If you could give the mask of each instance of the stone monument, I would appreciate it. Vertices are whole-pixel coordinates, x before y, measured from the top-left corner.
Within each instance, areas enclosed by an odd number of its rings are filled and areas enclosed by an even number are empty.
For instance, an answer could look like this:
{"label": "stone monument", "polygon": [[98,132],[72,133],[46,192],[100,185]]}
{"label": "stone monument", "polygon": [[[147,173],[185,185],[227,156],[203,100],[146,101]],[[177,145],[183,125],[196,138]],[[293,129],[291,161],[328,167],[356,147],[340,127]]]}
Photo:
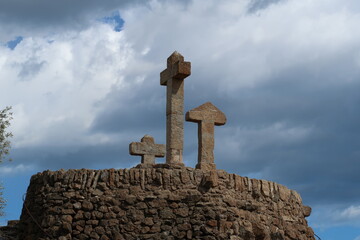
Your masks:
{"label": "stone monument", "polygon": [[183,150],[184,128],[184,79],[191,74],[191,62],[184,62],[184,57],[176,51],[167,59],[167,68],[160,73],[160,84],[167,87],[166,118],[166,163],[169,164],[183,165]]}
{"label": "stone monument", "polygon": [[226,124],[226,115],[222,112],[211,103],[209,102],[204,104],[187,112],[186,115],[186,120],[192,122],[198,123],[198,163],[195,168],[206,170],[213,170],[217,168],[214,162],[214,126],[216,125],[220,126]]}
{"label": "stone monument", "polygon": [[141,160],[141,164],[147,165],[151,165],[155,164],[155,157],[164,157],[165,155],[165,145],[161,144],[155,144],[154,139],[154,138],[148,135],[145,135],[141,140],[141,142],[134,142],[130,143],[129,148],[129,153],[132,155],[137,155],[142,157]]}
{"label": "stone monument", "polygon": [[[313,230],[309,227],[305,218],[311,214],[311,208],[303,205],[300,195],[296,192],[274,182],[243,177],[216,169],[214,154],[214,126],[226,124],[226,117],[219,109],[209,102],[187,112],[185,120],[198,123],[198,162],[196,169],[184,166],[183,161],[184,104],[184,79],[190,75],[191,62],[185,62],[183,56],[175,52],[167,59],[167,68],[161,73],[160,84],[167,86],[166,119],[166,146],[155,143],[153,137],[146,135],[138,142],[132,142],[129,146],[130,155],[141,155],[141,164],[131,169],[115,169],[93,170],[86,169],[50,171],[45,171],[32,176],[24,203],[20,221],[14,229],[18,229],[18,239],[25,240],[134,240],[142,239],[155,240],[161,239],[172,240],[192,239],[227,240],[315,240]],[[166,164],[155,164],[155,157],[164,157],[166,147]]]}

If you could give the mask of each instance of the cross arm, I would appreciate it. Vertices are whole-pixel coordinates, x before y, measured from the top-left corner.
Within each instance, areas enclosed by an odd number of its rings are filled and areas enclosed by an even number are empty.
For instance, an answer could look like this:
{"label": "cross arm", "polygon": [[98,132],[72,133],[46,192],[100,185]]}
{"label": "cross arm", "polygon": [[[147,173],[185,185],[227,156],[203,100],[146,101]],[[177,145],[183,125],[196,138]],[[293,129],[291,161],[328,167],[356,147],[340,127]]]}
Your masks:
{"label": "cross arm", "polygon": [[175,79],[184,79],[190,75],[191,73],[191,62],[180,61],[180,60],[170,65],[164,70],[160,73],[160,85],[167,85],[167,81],[168,81],[174,78]]}
{"label": "cross arm", "polygon": [[208,102],[204,104],[187,112],[186,115],[186,121],[195,122],[200,123],[198,122],[207,121],[214,122],[215,125],[224,125],[226,122],[226,118],[225,114],[216,107],[212,104],[212,103]]}
{"label": "cross arm", "polygon": [[145,155],[153,155],[157,157],[164,157],[166,152],[164,144],[155,144],[153,137],[149,136],[150,135],[145,135],[141,140],[141,142],[133,142],[129,144],[129,153],[132,155],[142,156]]}
{"label": "cross arm", "polygon": [[139,142],[131,142],[129,145],[129,151],[130,155],[133,155],[140,156],[144,155],[148,153],[146,149],[145,149],[143,145],[144,145],[143,143]]}

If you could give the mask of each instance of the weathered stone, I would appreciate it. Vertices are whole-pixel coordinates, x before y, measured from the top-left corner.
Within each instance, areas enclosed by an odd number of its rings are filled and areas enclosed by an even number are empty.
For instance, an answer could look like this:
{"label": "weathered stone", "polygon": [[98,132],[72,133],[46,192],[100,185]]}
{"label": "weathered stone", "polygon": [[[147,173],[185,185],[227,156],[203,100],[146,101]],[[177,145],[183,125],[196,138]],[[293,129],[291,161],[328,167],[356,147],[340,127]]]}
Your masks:
{"label": "weathered stone", "polygon": [[184,208],[178,208],[174,209],[174,213],[177,215],[181,216],[182,217],[187,217],[189,214],[189,209],[186,207],[182,207]]}
{"label": "weathered stone", "polygon": [[93,208],[93,204],[90,202],[86,200],[85,199],[82,203],[82,208],[86,211],[94,209]]}
{"label": "weathered stone", "polygon": [[148,217],[144,219],[144,224],[150,226],[154,225],[153,218]]}
{"label": "weathered stone", "polygon": [[307,206],[304,206],[303,209],[304,217],[309,217],[310,216],[312,211],[311,207]]}
{"label": "weathered stone", "polygon": [[198,163],[196,168],[204,170],[212,170],[216,168],[214,161],[214,125],[224,125],[226,122],[226,118],[223,112],[222,112],[211,103],[208,102],[204,104],[187,112],[186,115],[186,121],[194,122],[198,123]]}
{"label": "weathered stone", "polygon": [[94,229],[96,233],[102,235],[106,233],[104,228],[100,226],[96,226],[98,227],[94,227],[96,228]]}
{"label": "weathered stone", "polygon": [[78,209],[77,210],[81,209],[81,203],[79,202],[77,202],[73,204],[74,209]]}
{"label": "weathered stone", "polygon": [[73,219],[72,216],[68,215],[63,215],[61,219],[62,219],[62,221],[70,223],[72,223]]}
{"label": "weathered stone", "polygon": [[[38,174],[35,181],[30,183],[25,202],[32,214],[44,230],[56,239],[63,237],[76,240],[85,239],[188,239],[261,239],[265,240],[280,239],[314,240],[314,234],[304,218],[310,214],[310,208],[302,205],[300,196],[296,193],[281,185],[268,181],[251,179],[227,173],[222,170],[203,171],[198,169],[169,167],[171,165],[155,165],[147,169],[105,170],[74,170],[71,174],[75,176],[83,176],[79,181],[80,185],[90,180],[84,175],[93,176],[91,186],[98,175],[96,188],[86,188],[69,195],[71,198],[56,199],[40,198],[50,194],[64,196],[66,192],[74,192],[73,186],[62,187],[65,180],[70,182],[71,176],[67,176],[68,172],[63,170],[60,174],[49,172]],[[29,226],[22,229],[23,235],[18,239],[33,240],[48,240],[38,228],[25,210],[22,214],[19,226]],[[47,177],[57,175],[56,181],[50,186],[42,186]],[[115,188],[109,188],[111,178],[118,179]],[[104,194],[100,196],[94,196],[93,192],[101,188]],[[140,187],[143,178],[145,187]]]}
{"label": "weathered stone", "polygon": [[91,232],[90,237],[91,238],[89,239],[96,240],[100,239],[100,237],[97,233],[93,231],[94,232]]}
{"label": "weathered stone", "polygon": [[75,214],[75,211],[72,209],[62,209],[62,214],[66,214],[69,215]]}
{"label": "weathered stone", "polygon": [[160,217],[166,219],[172,219],[176,216],[172,213],[174,212],[168,208],[163,208],[165,209],[161,209],[160,212]]}
{"label": "weathered stone", "polygon": [[97,210],[103,213],[107,213],[108,211],[108,207],[104,206],[99,206],[101,207]]}
{"label": "weathered stone", "polygon": [[214,171],[209,171],[210,174],[204,175],[199,185],[199,191],[204,193],[205,192],[209,191],[212,188],[217,186],[218,184],[218,177],[216,172]]}
{"label": "weathered stone", "polygon": [[83,211],[79,210],[74,217],[75,220],[83,219],[84,215],[83,213],[85,213]]}
{"label": "weathered stone", "polygon": [[94,219],[90,220],[87,220],[86,223],[87,225],[91,225],[96,226],[100,223],[99,222],[98,220],[92,220]]}
{"label": "weathered stone", "polygon": [[167,67],[160,75],[160,84],[166,86],[167,86],[167,91],[166,114],[167,118],[166,125],[166,164],[176,164],[183,165],[182,153],[183,153],[184,117],[184,79],[191,74],[191,62],[185,62],[183,56],[177,52],[174,52],[167,60]]}
{"label": "weathered stone", "polygon": [[150,165],[155,164],[155,157],[164,157],[165,155],[165,145],[161,144],[155,144],[154,139],[154,138],[149,135],[145,135],[141,140],[141,142],[134,142],[130,143],[129,147],[129,151],[131,155],[136,155],[141,156],[141,163],[146,165]]}
{"label": "weathered stone", "polygon": [[106,235],[102,235],[100,239],[101,240],[109,240],[111,239],[106,236]]}
{"label": "weathered stone", "polygon": [[218,225],[217,220],[210,220],[206,222],[206,224],[212,227],[217,227],[217,223]]}
{"label": "weathered stone", "polygon": [[71,233],[72,231],[72,225],[70,223],[66,222],[65,221],[62,225],[62,231],[66,233]]}

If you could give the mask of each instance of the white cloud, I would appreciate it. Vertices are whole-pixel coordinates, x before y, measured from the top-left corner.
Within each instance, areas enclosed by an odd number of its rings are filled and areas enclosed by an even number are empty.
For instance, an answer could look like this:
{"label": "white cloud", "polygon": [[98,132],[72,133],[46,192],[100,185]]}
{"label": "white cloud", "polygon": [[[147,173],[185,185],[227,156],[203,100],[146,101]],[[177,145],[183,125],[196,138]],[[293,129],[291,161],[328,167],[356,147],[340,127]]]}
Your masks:
{"label": "white cloud", "polygon": [[[21,164],[19,164],[15,166],[1,166],[0,169],[0,174],[2,177],[8,175],[12,175],[21,174],[27,172],[33,171],[34,170],[33,166]],[[9,163],[8,165],[10,165]]]}
{"label": "white cloud", "polygon": [[352,205],[348,206],[338,205],[325,205],[323,206],[317,206],[313,208],[313,212],[311,218],[311,222],[314,222],[313,226],[322,229],[324,229],[336,226],[341,226],[348,225],[358,227],[360,227],[360,205]]}
{"label": "white cloud", "polygon": [[[124,78],[125,72],[130,72],[127,68],[133,54],[122,33],[115,32],[106,24],[97,24],[92,27],[78,33],[67,32],[54,35],[51,39],[41,38],[26,38],[12,51],[4,47],[0,48],[0,71],[1,77],[0,88],[3,92],[0,96],[0,103],[13,106],[14,116],[12,129],[15,137],[13,141],[16,147],[43,144],[61,144],[80,143],[86,141],[86,131],[96,113],[96,103],[101,100],[114,88],[122,88],[125,83]],[[23,74],[25,68],[29,68]],[[41,63],[39,67],[35,65]]]}
{"label": "white cloud", "polygon": [[360,205],[358,206],[351,206],[345,209],[340,213],[340,217],[351,220],[352,219],[360,221]]}
{"label": "white cloud", "polygon": [[[193,73],[210,83],[228,91],[234,91],[242,87],[252,87],[269,79],[282,71],[301,64],[316,64],[327,61],[335,56],[358,48],[360,34],[356,29],[357,23],[360,19],[359,15],[340,1],[323,1],[284,1],[274,5],[258,14],[248,14],[246,1],[222,1],[220,5],[217,1],[194,1],[185,8],[179,4],[160,4],[154,1],[151,8],[142,7],[136,8],[123,12],[127,28],[125,28],[126,35],[133,41],[135,48],[152,48],[149,54],[157,60],[159,56],[166,56],[175,49],[181,52],[198,66]],[[137,16],[142,16],[140,20]]]}

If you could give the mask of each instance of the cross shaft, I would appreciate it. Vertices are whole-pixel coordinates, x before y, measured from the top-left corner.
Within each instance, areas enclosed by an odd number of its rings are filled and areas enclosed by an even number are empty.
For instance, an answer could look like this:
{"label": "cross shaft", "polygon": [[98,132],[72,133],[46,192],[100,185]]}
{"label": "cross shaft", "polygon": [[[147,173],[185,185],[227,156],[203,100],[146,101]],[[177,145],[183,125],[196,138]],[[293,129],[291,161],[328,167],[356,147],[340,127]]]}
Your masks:
{"label": "cross shaft", "polygon": [[183,165],[183,161],[182,157],[183,151],[184,125],[184,79],[191,74],[191,62],[184,62],[184,57],[176,51],[167,59],[167,68],[160,73],[160,84],[167,87],[166,120],[166,164],[174,164]]}

